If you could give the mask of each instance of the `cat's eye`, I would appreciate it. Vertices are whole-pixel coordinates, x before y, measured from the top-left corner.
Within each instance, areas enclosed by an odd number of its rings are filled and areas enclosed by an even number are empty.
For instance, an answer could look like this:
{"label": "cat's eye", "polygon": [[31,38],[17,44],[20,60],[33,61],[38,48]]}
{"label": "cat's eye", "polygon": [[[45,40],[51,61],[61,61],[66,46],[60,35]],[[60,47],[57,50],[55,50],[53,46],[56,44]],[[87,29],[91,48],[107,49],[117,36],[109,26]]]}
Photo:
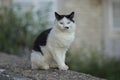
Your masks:
{"label": "cat's eye", "polygon": [[63,22],[60,22],[60,24],[63,24]]}
{"label": "cat's eye", "polygon": [[67,24],[70,24],[70,22],[67,22]]}

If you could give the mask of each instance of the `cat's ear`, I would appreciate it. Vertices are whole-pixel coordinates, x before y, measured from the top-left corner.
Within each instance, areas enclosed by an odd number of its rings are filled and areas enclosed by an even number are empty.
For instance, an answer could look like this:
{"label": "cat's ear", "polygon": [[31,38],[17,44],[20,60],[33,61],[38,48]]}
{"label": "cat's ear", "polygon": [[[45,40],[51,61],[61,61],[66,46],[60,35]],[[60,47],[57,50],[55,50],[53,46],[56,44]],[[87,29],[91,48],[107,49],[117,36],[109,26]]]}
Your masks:
{"label": "cat's ear", "polygon": [[61,19],[61,15],[59,15],[56,11],[55,13],[55,17],[58,21],[59,20]]}
{"label": "cat's ear", "polygon": [[68,16],[69,19],[73,19],[74,17],[74,12],[71,12]]}

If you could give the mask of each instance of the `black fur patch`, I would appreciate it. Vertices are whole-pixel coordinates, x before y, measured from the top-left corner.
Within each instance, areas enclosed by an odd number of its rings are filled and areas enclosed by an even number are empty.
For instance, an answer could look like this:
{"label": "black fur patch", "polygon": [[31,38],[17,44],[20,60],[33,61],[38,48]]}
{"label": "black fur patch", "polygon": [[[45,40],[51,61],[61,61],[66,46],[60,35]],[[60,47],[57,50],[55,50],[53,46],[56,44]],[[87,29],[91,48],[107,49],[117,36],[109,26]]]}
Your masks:
{"label": "black fur patch", "polygon": [[48,29],[42,32],[36,39],[33,46],[33,50],[41,52],[42,56],[43,54],[43,53],[40,47],[41,46],[46,46],[47,42],[48,35],[52,29],[51,27],[50,29]]}
{"label": "black fur patch", "polygon": [[58,21],[64,18],[65,17],[71,21],[74,22],[73,18],[74,16],[74,12],[70,13],[72,14],[66,15],[60,15],[56,12],[55,11],[55,16]]}

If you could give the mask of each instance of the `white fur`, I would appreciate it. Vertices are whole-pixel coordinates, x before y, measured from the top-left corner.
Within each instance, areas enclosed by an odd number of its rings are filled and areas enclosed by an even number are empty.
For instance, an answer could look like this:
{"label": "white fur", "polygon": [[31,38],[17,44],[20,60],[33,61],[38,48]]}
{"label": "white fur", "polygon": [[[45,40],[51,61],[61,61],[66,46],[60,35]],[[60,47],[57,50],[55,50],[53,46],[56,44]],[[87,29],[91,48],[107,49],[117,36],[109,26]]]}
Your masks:
{"label": "white fur", "polygon": [[[61,19],[63,20],[57,21],[56,22],[56,26],[54,27],[53,28],[48,37],[47,43],[46,46],[41,46],[41,49],[44,55],[40,55],[42,54],[40,52],[32,51],[31,56],[31,63],[32,69],[39,69],[37,68],[44,69],[49,69],[51,67],[57,67],[61,70],[67,70],[68,68],[68,67],[65,63],[66,52],[70,46],[70,45],[73,41],[74,40],[75,28],[75,24],[66,18]],[[66,29],[65,26],[68,26],[69,28],[70,29]],[[61,23],[62,21],[62,25]]]}

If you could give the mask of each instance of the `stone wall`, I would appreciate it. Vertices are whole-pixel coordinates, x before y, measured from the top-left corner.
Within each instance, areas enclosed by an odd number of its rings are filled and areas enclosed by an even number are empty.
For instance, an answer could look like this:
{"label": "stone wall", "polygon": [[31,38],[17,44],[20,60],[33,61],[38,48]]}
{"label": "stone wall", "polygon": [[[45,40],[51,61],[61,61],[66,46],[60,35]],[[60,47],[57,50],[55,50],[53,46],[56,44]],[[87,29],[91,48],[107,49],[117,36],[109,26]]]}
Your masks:
{"label": "stone wall", "polygon": [[102,0],[58,0],[58,12],[62,14],[68,14],[72,11],[75,11],[75,19],[77,27],[76,32],[76,38],[74,42],[73,41],[73,46],[71,47],[71,51],[79,51],[79,49],[81,46],[81,45],[86,47],[90,47],[94,48],[101,49],[102,37],[102,25],[101,21],[102,17],[101,19],[102,15],[101,13],[102,11],[101,12],[102,6]]}

